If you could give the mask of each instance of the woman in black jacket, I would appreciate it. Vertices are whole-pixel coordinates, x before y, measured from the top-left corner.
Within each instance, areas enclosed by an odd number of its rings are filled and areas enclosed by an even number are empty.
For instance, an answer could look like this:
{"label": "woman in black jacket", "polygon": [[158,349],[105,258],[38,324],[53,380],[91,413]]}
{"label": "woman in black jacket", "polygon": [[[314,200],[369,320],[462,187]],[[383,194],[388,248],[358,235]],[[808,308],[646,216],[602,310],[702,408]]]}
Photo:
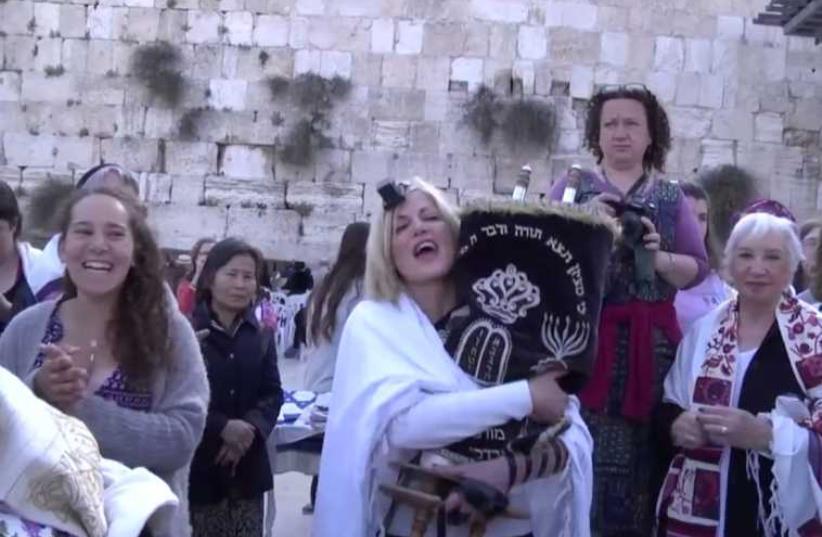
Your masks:
{"label": "woman in black jacket", "polygon": [[193,317],[194,327],[202,337],[202,349],[211,389],[211,397],[203,439],[195,454],[191,469],[190,496],[194,537],[224,536],[259,537],[263,534],[263,494],[274,486],[266,448],[266,439],[274,428],[283,399],[273,335],[256,321],[253,307],[263,260],[255,248],[238,239],[225,239],[214,246],[205,262]]}

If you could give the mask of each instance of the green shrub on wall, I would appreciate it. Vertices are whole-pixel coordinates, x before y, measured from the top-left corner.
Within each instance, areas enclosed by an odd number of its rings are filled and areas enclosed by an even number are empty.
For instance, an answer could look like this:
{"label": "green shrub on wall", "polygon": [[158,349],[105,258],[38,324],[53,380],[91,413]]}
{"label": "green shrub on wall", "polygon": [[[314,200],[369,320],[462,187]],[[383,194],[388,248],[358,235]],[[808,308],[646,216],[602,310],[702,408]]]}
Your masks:
{"label": "green shrub on wall", "polygon": [[137,79],[156,97],[172,108],[178,106],[182,99],[185,88],[185,80],[181,72],[182,57],[179,49],[166,41],[140,46],[135,52],[132,58],[132,71]]}
{"label": "green shrub on wall", "polygon": [[273,77],[268,79],[268,86],[273,99],[277,100],[288,97],[303,114],[291,128],[285,137],[279,156],[282,162],[298,166],[305,166],[312,162],[317,149],[331,147],[331,139],[324,133],[329,125],[328,115],[336,102],[344,98],[350,92],[351,82],[338,76],[328,79],[312,73],[306,73],[292,80],[284,77]]}
{"label": "green shrub on wall", "polygon": [[491,143],[494,133],[499,132],[502,138],[510,147],[519,148],[526,147],[549,150],[553,142],[556,123],[556,115],[552,105],[548,102],[534,98],[525,99],[521,98],[500,97],[489,87],[482,85],[465,104],[463,110],[463,120],[480,135],[482,142],[487,145]]}

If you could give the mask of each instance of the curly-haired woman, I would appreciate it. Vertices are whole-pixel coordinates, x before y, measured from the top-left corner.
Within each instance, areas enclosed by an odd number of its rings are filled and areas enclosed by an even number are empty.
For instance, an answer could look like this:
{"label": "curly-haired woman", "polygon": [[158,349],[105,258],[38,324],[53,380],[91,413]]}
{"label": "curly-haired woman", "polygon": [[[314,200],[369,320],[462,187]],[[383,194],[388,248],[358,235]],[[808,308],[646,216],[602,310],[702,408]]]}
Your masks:
{"label": "curly-haired woman", "polygon": [[[652,523],[653,503],[671,443],[652,426],[662,393],[662,383],[673,361],[675,349],[681,337],[673,302],[677,289],[698,285],[708,272],[707,256],[697,223],[679,186],[661,177],[671,141],[670,128],[666,112],[654,95],[641,84],[604,87],[590,100],[584,136],[587,145],[596,158],[600,169],[583,173],[572,202],[588,204],[622,219],[624,224],[633,223],[633,235],[625,232],[611,259],[601,318],[596,366],[589,382],[582,393],[584,416],[594,439],[594,491],[592,533],[605,536],[621,533],[648,535]],[[551,199],[563,199],[569,179],[563,178],[552,188]]]}
{"label": "curly-haired woman", "polygon": [[40,398],[84,422],[95,436],[103,456],[133,467],[145,467],[167,481],[181,502],[169,535],[176,537],[190,534],[186,501],[189,464],[204,429],[208,398],[208,383],[197,340],[189,323],[166,298],[159,250],[141,212],[128,200],[112,190],[79,191],[68,205],[61,226],[60,255],[66,267],[63,298],[33,306],[13,319],[0,339],[0,364],[24,380]]}

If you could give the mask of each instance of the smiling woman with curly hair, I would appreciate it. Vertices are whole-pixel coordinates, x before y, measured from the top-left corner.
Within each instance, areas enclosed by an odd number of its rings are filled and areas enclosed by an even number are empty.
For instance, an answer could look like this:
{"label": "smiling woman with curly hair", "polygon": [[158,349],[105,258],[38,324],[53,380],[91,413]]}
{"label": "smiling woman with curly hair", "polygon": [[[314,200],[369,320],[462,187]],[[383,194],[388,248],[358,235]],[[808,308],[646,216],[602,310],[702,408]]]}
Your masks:
{"label": "smiling woman with curly hair", "polygon": [[63,298],[34,306],[13,319],[0,340],[0,364],[22,378],[40,398],[83,421],[95,436],[103,456],[133,467],[146,467],[168,482],[181,501],[171,528],[153,530],[154,537],[189,535],[186,478],[191,459],[204,429],[208,397],[208,385],[198,343],[189,322],[176,310],[162,280],[160,252],[143,216],[130,200],[111,190],[78,191],[67,206],[61,227],[59,254],[66,267]]}

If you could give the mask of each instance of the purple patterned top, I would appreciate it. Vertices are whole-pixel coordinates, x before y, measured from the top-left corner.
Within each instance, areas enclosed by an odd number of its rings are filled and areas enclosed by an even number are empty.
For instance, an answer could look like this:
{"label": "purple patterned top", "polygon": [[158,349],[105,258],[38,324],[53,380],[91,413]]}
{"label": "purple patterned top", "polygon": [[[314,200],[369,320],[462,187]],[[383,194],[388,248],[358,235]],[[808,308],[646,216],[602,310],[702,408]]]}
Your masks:
{"label": "purple patterned top", "polygon": [[69,533],[35,522],[28,520],[17,515],[4,503],[0,501],[0,536],[35,537],[73,537]]}
{"label": "purple patterned top", "polygon": [[[127,379],[122,370],[118,367],[93,394],[105,400],[112,401],[121,407],[141,411],[150,411],[152,402],[152,392],[130,389],[127,385]],[[55,308],[47,326],[45,334],[42,340],[43,344],[52,344],[60,342],[64,336],[64,328],[58,313],[59,308]],[[36,358],[34,364],[35,369],[41,367],[45,356],[41,351]]]}

